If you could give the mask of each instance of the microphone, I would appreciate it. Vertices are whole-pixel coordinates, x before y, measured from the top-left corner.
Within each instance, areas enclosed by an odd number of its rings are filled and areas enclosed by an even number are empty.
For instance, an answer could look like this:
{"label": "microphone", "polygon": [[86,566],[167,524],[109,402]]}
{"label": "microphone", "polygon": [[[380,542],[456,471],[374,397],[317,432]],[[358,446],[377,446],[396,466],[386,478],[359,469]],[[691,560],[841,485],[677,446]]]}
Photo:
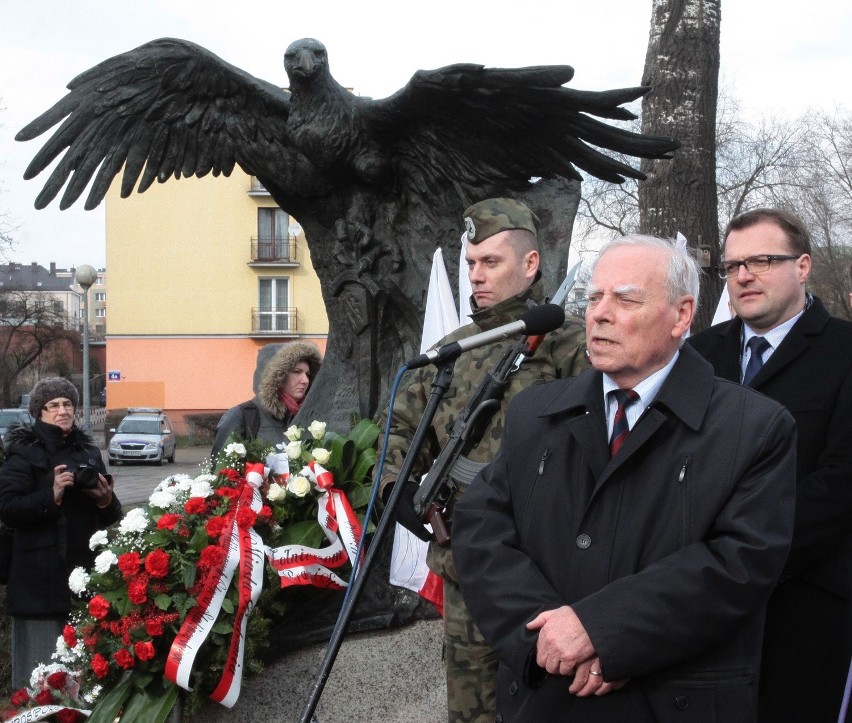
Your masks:
{"label": "microphone", "polygon": [[518,320],[428,351],[406,362],[408,369],[415,369],[431,364],[438,365],[448,361],[453,361],[466,351],[495,342],[516,334],[543,335],[560,327],[565,321],[565,312],[561,306],[554,304],[541,304],[526,311]]}

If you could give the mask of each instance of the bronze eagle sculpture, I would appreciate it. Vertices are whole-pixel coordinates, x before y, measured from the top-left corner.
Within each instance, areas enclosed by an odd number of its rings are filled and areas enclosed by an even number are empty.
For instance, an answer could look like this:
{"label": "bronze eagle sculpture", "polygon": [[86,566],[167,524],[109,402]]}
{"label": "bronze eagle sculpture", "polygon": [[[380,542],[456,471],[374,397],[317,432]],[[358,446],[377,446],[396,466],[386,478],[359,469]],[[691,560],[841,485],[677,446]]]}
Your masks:
{"label": "bronze eagle sculpture", "polygon": [[635,116],[622,106],[644,95],[647,86],[595,92],[563,87],[574,75],[569,65],[500,69],[465,63],[416,72],[406,86],[388,98],[377,100],[352,94],[332,78],[325,46],[313,39],[301,39],[288,46],[284,58],[289,90],[258,79],[193,43],[165,37],[104,61],[69,82],[69,94],[19,132],[16,140],[30,140],[61,123],[27,168],[25,178],[33,178],[61,156],[34,203],[42,209],[64,189],[59,207],[69,208],[92,182],[84,207],[96,208],[122,168],[121,197],[173,178],[231,173],[236,165],[259,180],[278,204],[302,224],[320,282],[330,324],[326,359],[302,413],[344,425],[353,409],[366,417],[375,416],[397,366],[417,349],[431,253],[438,244],[451,251],[448,261],[454,267],[462,232],[461,214],[466,205],[494,195],[511,195],[525,200],[541,218],[545,278],[552,282],[564,267],[581,177],[577,169],[613,183],[643,175],[606,152],[645,158],[665,158],[679,146],[676,140],[633,133],[598,119],[627,120]]}

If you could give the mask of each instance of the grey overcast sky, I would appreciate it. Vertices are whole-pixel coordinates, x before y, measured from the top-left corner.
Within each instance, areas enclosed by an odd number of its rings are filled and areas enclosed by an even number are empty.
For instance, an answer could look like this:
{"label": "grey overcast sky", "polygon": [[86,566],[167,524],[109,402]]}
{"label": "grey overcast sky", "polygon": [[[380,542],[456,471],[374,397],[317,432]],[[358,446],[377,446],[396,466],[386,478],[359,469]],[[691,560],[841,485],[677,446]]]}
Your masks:
{"label": "grey overcast sky", "polygon": [[[640,83],[649,29],[651,0],[562,0],[389,2],[382,0],[303,2],[268,0],[239,3],[228,0],[75,0],[2,0],[0,7],[0,108],[0,212],[6,211],[17,228],[11,260],[64,266],[105,263],[103,204],[93,212],[82,211],[82,200],[61,213],[55,200],[47,210],[35,211],[32,204],[47,175],[24,183],[23,170],[48,136],[26,143],[14,142],[15,132],[63,96],[66,84],[76,75],[103,60],[156,38],[169,36],[192,40],[258,77],[280,85],[288,83],[281,63],[285,48],[295,39],[314,36],[328,47],[331,71],[339,82],[365,96],[385,97],[404,85],[416,70],[465,61],[499,68],[544,64],[571,64],[576,70],[571,87],[598,90]],[[809,108],[852,107],[852,4],[847,0],[726,0],[722,4],[722,81],[740,101],[743,112],[753,115],[796,115]]]}

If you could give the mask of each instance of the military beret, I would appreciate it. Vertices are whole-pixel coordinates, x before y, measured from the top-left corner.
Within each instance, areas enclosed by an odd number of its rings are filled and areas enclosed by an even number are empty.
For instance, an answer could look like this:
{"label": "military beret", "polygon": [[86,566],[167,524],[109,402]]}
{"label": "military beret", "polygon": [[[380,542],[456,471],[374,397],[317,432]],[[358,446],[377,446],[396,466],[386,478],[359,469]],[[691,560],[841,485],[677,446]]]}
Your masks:
{"label": "military beret", "polygon": [[518,201],[507,198],[494,198],[481,201],[469,207],[464,213],[465,228],[467,232],[468,242],[476,244],[500,232],[515,229],[527,230],[537,237],[537,227],[538,219],[526,205]]}
{"label": "military beret", "polygon": [[42,409],[49,401],[59,398],[66,398],[71,401],[75,408],[79,405],[79,395],[75,386],[65,378],[59,377],[44,378],[36,384],[30,393],[29,407],[30,415],[39,420]]}

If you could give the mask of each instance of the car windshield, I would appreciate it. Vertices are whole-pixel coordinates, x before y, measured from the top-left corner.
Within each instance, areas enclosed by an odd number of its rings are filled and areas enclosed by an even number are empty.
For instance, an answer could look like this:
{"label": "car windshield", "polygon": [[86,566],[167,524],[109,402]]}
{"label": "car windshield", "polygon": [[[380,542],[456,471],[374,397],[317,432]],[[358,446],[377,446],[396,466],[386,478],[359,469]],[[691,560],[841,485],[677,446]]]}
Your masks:
{"label": "car windshield", "polygon": [[159,435],[160,431],[160,423],[156,420],[123,420],[117,431],[118,433],[133,434],[144,434]]}
{"label": "car windshield", "polygon": [[17,422],[28,422],[28,414],[15,411],[5,412],[7,411],[0,411],[0,427],[8,427]]}

